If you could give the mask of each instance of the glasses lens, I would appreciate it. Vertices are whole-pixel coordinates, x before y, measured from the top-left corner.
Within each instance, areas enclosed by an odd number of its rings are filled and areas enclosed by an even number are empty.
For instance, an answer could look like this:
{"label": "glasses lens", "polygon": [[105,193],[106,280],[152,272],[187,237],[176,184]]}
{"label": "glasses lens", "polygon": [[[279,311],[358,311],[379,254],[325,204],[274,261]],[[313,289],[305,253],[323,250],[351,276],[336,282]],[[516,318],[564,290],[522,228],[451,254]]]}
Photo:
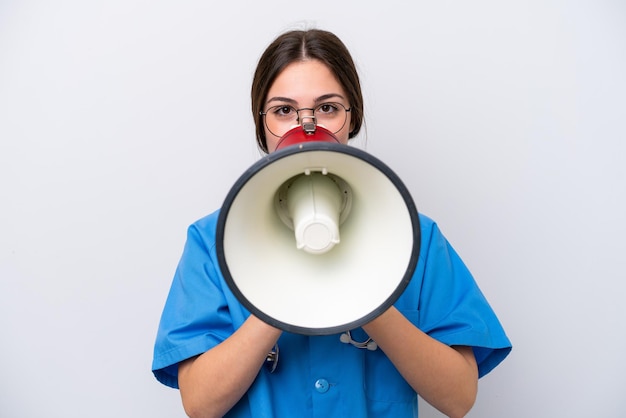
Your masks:
{"label": "glasses lens", "polygon": [[292,128],[298,125],[298,111],[293,107],[285,105],[270,107],[264,114],[266,127],[272,134],[278,137],[281,137]]}
{"label": "glasses lens", "polygon": [[322,126],[332,132],[337,133],[343,128],[347,120],[347,110],[342,104],[329,102],[321,104],[314,109],[302,108],[304,109],[296,109],[292,106],[284,105],[275,106],[270,108],[263,114],[266,126],[270,133],[278,137],[282,137],[285,133],[304,122],[309,122],[313,121],[317,125]]}
{"label": "glasses lens", "polygon": [[345,125],[347,118],[347,110],[341,103],[323,103],[316,108],[314,113],[317,125],[322,126],[334,133],[339,132]]}

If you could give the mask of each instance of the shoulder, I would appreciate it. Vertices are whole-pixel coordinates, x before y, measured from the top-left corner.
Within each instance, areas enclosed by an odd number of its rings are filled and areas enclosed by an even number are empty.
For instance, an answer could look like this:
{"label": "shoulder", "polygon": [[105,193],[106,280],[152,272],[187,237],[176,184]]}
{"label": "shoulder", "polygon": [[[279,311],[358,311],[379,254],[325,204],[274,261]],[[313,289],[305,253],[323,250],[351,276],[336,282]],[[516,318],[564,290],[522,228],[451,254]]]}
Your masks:
{"label": "shoulder", "polygon": [[190,225],[187,230],[187,236],[188,240],[198,240],[204,242],[207,247],[213,247],[215,243],[215,238],[220,210],[217,210],[197,220]]}
{"label": "shoulder", "polygon": [[446,240],[441,231],[437,223],[433,219],[428,216],[418,212],[419,224],[420,222],[421,245],[423,250],[430,248],[431,244],[435,242],[442,242]]}
{"label": "shoulder", "polygon": [[418,216],[420,224],[420,228],[424,231],[429,231],[437,227],[436,223],[433,219],[428,216],[418,212]]}
{"label": "shoulder", "polygon": [[219,209],[199,219],[192,223],[190,227],[197,228],[203,230],[215,230],[217,226],[220,211]]}

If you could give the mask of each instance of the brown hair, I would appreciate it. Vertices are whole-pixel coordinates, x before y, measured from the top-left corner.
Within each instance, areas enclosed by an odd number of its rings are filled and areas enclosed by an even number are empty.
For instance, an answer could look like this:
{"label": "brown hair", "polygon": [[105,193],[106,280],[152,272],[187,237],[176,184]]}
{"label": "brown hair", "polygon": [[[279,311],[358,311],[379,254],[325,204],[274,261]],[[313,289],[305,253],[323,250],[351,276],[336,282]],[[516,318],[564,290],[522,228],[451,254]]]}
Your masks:
{"label": "brown hair", "polygon": [[258,145],[264,152],[268,153],[263,122],[261,114],[268,92],[277,76],[291,63],[311,59],[318,60],[328,66],[346,92],[351,108],[351,129],[349,133],[349,138],[356,136],[360,130],[363,120],[363,101],[360,83],[356,68],[349,51],[340,39],[331,32],[315,29],[290,31],[281,35],[270,44],[260,58],[254,76],[251,91],[251,99],[252,111],[256,127],[256,137]]}

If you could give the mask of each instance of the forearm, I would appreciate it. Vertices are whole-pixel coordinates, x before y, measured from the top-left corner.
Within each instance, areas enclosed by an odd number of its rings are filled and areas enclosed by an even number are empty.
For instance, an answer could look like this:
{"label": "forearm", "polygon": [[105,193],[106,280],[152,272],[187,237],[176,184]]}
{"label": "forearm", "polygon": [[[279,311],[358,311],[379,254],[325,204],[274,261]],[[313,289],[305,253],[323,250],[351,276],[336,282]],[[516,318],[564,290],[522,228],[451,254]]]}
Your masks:
{"label": "forearm", "polygon": [[181,363],[179,367],[179,384],[183,405],[187,414],[191,417],[222,417],[244,395],[256,377],[268,354],[280,336],[281,331],[266,324],[254,316],[250,316],[242,326],[230,337],[219,345],[199,356]]}
{"label": "forearm", "polygon": [[398,311],[393,307],[376,319],[363,327],[390,359],[405,379],[421,397],[449,417],[464,416],[472,407],[476,399],[478,374],[476,363],[471,348],[465,347],[453,348],[439,342],[421,331],[412,324]]}

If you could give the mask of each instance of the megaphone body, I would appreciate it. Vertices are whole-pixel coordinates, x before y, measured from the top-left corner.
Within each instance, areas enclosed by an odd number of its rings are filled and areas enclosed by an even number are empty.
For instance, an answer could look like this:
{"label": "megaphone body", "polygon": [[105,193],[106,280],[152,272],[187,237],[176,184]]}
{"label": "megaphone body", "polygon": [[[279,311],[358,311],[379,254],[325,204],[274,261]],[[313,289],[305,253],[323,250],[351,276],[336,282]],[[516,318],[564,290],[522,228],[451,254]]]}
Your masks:
{"label": "megaphone body", "polygon": [[325,335],[339,333],[362,326],[387,310],[400,296],[410,281],[417,264],[420,244],[420,232],[418,214],[409,192],[395,173],[377,158],[357,148],[338,143],[330,132],[318,127],[322,139],[300,140],[285,144],[252,165],[237,181],[228,193],[218,218],[216,246],[219,266],[230,289],[240,302],[253,314],[271,325],[290,332],[308,335]]}

